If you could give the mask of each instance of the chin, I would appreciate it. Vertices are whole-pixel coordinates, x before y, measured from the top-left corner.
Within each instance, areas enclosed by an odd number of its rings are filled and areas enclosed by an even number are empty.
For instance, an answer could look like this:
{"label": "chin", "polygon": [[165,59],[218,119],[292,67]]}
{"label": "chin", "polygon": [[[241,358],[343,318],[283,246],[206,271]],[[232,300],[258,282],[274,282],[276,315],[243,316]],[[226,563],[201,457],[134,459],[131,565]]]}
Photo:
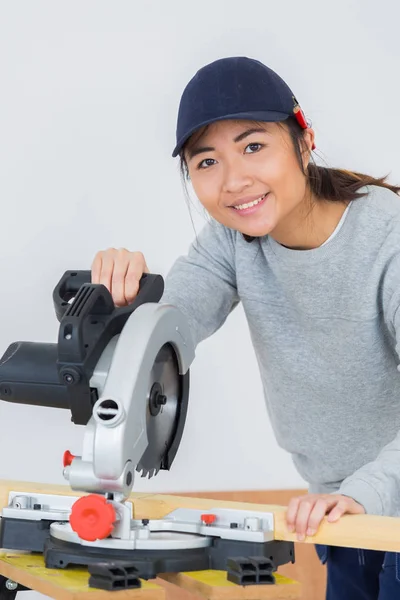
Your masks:
{"label": "chin", "polygon": [[263,225],[265,226],[258,226],[245,228],[241,228],[239,231],[244,235],[246,235],[252,237],[263,237],[268,235],[273,231],[274,227],[273,226],[269,226]]}

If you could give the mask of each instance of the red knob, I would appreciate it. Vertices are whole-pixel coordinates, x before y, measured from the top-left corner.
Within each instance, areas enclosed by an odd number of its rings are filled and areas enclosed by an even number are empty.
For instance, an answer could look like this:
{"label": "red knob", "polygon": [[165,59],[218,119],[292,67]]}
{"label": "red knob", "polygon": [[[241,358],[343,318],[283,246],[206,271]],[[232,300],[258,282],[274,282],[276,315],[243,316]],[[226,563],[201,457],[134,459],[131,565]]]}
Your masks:
{"label": "red knob", "polygon": [[216,518],[216,515],[214,514],[202,514],[201,517],[202,522],[207,525],[210,525],[215,522]]}
{"label": "red knob", "polygon": [[113,530],[116,519],[116,513],[113,505],[107,502],[106,498],[95,494],[91,494],[77,500],[72,507],[70,518],[70,523],[72,528],[78,535],[82,539],[86,541],[94,541],[107,538]]}
{"label": "red knob", "polygon": [[65,467],[70,466],[75,457],[75,456],[71,454],[69,450],[67,450],[64,452],[63,459],[63,466]]}

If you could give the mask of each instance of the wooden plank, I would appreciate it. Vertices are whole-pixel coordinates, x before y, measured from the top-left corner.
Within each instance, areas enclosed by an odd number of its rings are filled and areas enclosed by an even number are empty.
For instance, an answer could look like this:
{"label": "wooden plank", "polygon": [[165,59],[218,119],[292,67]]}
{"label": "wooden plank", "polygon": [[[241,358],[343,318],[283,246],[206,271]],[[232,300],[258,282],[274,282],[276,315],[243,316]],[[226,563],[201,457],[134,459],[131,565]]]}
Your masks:
{"label": "wooden plank", "polygon": [[[323,522],[317,534],[311,537],[307,537],[304,543],[315,543],[387,551],[400,552],[400,518],[369,515],[345,515],[336,523]],[[174,509],[182,507],[201,509],[205,510],[216,507],[223,507],[273,512],[275,516],[275,540],[297,541],[296,535],[288,532],[285,522],[285,515],[286,507],[278,505],[235,502],[166,494],[132,493],[130,499],[134,504],[134,517],[139,518],[161,518]],[[0,509],[7,504],[8,493],[10,490],[73,495],[69,487],[24,482],[0,481]]]}
{"label": "wooden plank", "polygon": [[87,569],[83,568],[65,569],[47,569],[44,564],[44,558],[40,555],[26,553],[0,553],[0,574],[30,589],[59,600],[109,600],[113,599],[118,600],[165,600],[165,590],[160,586],[152,582],[142,581],[142,588],[127,590],[122,590],[115,592],[100,590],[89,587],[88,582],[89,577]]}
{"label": "wooden plank", "polygon": [[276,580],[276,584],[272,585],[258,585],[240,586],[227,580],[225,571],[218,571],[209,570],[204,571],[169,574],[164,574],[159,577],[194,594],[199,595],[210,600],[297,600],[300,598],[301,588],[300,584],[280,574],[275,574]]}
{"label": "wooden plank", "polygon": [[[369,515],[344,515],[337,523],[330,523],[325,519],[322,523],[317,534],[311,537],[307,537],[302,543],[321,544],[386,551],[400,552],[400,518]],[[240,502],[216,500],[160,494],[133,499],[135,506],[135,513],[138,518],[160,518],[175,509],[182,507],[199,509],[224,508],[249,509],[247,510],[274,512],[274,536],[275,540],[292,541],[297,542],[297,536],[287,530],[285,518],[286,507],[281,505],[246,503]]]}

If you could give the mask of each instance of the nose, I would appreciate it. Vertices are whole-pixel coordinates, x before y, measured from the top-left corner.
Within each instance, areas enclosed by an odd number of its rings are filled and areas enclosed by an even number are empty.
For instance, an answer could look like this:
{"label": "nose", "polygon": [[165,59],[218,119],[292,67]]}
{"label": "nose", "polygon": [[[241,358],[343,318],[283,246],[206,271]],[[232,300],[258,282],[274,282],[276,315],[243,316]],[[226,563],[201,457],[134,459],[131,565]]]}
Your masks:
{"label": "nose", "polygon": [[235,158],[225,162],[224,168],[223,191],[227,193],[239,193],[244,189],[253,185],[253,178],[249,172],[248,167],[240,156]]}

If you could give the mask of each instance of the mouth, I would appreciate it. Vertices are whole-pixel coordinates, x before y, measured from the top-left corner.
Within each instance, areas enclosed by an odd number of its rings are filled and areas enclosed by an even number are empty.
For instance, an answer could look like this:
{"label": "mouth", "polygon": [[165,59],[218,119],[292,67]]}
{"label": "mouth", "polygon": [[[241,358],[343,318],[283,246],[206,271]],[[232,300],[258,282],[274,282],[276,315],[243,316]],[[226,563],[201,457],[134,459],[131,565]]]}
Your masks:
{"label": "mouth", "polygon": [[269,191],[263,195],[251,201],[244,203],[230,206],[231,208],[240,214],[246,214],[253,213],[256,209],[258,207],[263,203],[264,203],[266,199],[269,194]]}

